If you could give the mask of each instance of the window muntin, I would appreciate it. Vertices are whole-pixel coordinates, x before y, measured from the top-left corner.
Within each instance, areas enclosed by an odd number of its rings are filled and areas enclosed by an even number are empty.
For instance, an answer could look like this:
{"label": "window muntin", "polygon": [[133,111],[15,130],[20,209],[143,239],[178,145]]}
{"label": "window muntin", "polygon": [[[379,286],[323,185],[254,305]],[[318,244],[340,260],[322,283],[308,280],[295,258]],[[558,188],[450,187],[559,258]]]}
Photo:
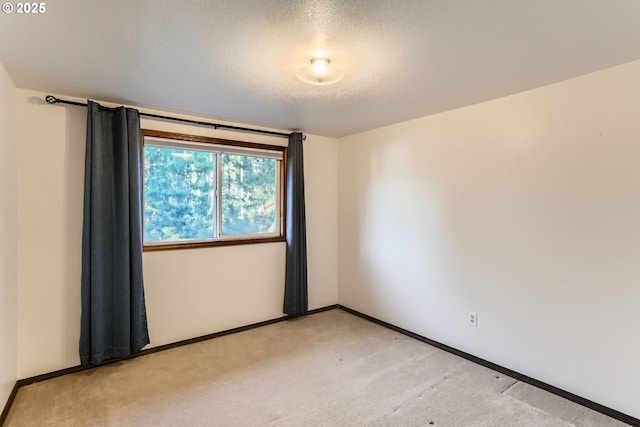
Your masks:
{"label": "window muntin", "polygon": [[285,148],[280,147],[152,131],[143,131],[144,193],[144,249],[153,249],[283,240],[282,201],[281,190],[284,182],[282,164]]}

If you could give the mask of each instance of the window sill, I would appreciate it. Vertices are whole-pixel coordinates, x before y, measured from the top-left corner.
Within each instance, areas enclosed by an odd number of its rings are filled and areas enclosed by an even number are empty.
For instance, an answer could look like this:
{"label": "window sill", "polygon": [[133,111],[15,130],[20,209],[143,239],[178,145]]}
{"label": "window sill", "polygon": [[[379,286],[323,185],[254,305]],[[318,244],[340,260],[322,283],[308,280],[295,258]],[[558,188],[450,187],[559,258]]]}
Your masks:
{"label": "window sill", "polygon": [[172,243],[149,245],[143,246],[143,251],[147,252],[169,250],[201,248],[210,247],[229,246],[264,243],[286,242],[286,238],[283,236],[278,236],[276,237],[247,239],[227,240],[221,240],[201,242],[183,243]]}

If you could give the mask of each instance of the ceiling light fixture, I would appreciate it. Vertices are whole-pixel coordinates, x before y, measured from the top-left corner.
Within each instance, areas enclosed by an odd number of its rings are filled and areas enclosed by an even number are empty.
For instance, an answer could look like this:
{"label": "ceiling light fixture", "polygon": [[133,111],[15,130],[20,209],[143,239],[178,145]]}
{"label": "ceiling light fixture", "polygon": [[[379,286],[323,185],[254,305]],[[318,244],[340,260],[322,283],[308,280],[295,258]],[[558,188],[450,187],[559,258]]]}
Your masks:
{"label": "ceiling light fixture", "polygon": [[304,82],[316,85],[325,85],[335,83],[341,80],[344,76],[342,69],[332,64],[330,59],[321,57],[320,57],[310,59],[310,63],[300,68],[297,73],[297,77]]}

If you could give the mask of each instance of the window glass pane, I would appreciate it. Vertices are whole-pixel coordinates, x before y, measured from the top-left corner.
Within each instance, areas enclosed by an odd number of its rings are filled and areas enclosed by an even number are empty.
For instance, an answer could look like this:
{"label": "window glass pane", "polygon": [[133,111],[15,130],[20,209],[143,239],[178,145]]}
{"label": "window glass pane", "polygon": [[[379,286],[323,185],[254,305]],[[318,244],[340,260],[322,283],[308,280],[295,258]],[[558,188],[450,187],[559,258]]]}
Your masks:
{"label": "window glass pane", "polygon": [[272,159],[240,155],[222,154],[222,235],[233,235],[277,232],[277,193],[276,160]]}
{"label": "window glass pane", "polygon": [[216,153],[144,145],[144,241],[158,241],[184,239],[201,239],[214,237],[215,209],[215,157]]}

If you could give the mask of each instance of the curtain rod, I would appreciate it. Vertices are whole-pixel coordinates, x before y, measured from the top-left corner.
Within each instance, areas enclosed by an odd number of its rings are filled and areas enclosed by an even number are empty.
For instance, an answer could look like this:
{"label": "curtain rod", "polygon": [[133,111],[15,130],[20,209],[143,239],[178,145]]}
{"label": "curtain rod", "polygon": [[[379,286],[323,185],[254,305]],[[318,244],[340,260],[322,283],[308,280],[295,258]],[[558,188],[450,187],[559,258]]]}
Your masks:
{"label": "curtain rod", "polygon": [[[289,138],[290,134],[272,131],[248,128],[236,126],[214,123],[193,120],[175,117],[166,116],[148,113],[139,112],[140,116],[156,119],[173,121],[198,125],[212,127],[215,129],[224,129],[252,133],[256,133],[279,137]],[[60,99],[51,95],[47,95],[45,98],[46,102],[50,104],[64,104],[87,107],[87,103],[78,102]]]}

